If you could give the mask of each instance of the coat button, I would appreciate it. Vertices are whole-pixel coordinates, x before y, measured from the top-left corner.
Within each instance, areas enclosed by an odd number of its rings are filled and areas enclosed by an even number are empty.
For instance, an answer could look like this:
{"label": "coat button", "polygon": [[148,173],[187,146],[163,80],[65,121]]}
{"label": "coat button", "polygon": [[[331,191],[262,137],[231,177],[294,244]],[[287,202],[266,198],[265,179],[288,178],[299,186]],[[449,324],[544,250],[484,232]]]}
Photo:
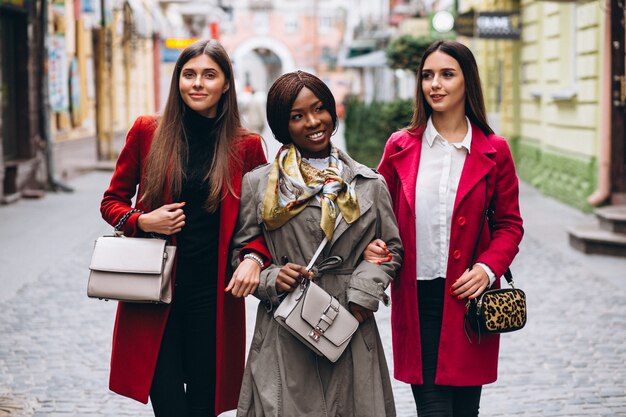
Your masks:
{"label": "coat button", "polygon": [[458,260],[461,256],[461,251],[457,249],[458,250],[454,250],[453,254],[453,258],[456,260]]}
{"label": "coat button", "polygon": [[459,216],[457,220],[458,225],[460,226],[464,226],[466,223],[466,218],[463,216]]}

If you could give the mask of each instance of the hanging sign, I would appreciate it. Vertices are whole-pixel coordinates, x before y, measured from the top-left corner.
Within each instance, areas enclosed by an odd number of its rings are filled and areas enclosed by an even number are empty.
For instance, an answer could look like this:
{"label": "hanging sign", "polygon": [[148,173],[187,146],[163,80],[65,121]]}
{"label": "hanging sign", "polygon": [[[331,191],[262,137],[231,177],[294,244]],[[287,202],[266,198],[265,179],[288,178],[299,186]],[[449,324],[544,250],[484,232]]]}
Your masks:
{"label": "hanging sign", "polygon": [[520,14],[517,12],[480,12],[476,18],[476,33],[478,38],[505,39],[519,39],[521,35],[521,23]]}
{"label": "hanging sign", "polygon": [[492,39],[520,39],[521,33],[521,20],[519,12],[479,12],[471,11],[458,15],[455,19],[454,28],[457,34],[462,36]]}

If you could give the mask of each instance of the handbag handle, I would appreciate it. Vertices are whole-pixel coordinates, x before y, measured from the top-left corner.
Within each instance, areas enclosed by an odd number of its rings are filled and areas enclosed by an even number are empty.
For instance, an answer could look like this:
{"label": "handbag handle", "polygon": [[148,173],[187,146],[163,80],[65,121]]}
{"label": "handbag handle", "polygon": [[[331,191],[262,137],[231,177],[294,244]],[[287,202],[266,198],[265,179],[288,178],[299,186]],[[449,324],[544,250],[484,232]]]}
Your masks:
{"label": "handbag handle", "polygon": [[[490,231],[491,233],[493,230],[492,224],[493,216],[489,216],[488,184],[488,174],[485,178],[485,204],[484,209],[482,213],[480,225],[479,230],[470,261],[469,268],[471,270],[473,266],[475,261],[479,243],[482,232],[486,218],[487,216],[489,221]],[[514,283],[512,273],[508,267],[504,274],[504,276],[509,285],[514,288]]]}

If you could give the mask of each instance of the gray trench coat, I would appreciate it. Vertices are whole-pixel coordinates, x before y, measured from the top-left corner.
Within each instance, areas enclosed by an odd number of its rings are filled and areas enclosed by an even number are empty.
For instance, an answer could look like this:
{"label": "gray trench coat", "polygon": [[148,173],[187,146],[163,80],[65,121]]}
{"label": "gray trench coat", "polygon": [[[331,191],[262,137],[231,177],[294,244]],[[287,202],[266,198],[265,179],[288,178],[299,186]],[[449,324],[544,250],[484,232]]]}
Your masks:
{"label": "gray trench coat", "polygon": [[[271,164],[260,167],[244,176],[242,186],[239,219],[233,242],[233,263],[236,268],[239,262],[239,249],[263,232],[274,262],[261,273],[260,284],[255,294],[260,299],[254,334],[250,349],[238,405],[237,416],[307,417],[374,417],[395,416],[395,407],[387,364],[375,320],[370,319],[360,324],[347,349],[335,364],[319,357],[282,327],[273,318],[274,310],[280,301],[275,286],[276,277],[282,265],[288,262],[307,265],[324,237],[320,226],[320,204],[314,198],[305,209],[279,229],[268,231],[262,226],[261,209]],[[340,159],[344,162],[343,177],[348,183],[356,177],[355,186],[361,213],[360,218],[349,226],[343,219],[338,225],[331,240],[316,263],[318,270],[313,280],[346,306],[352,302],[374,311],[378,310],[379,300],[388,305],[388,297],[384,292],[400,265],[403,252],[389,194],[383,178],[372,170],[356,162],[344,153],[340,153]],[[362,260],[362,254],[368,244],[376,238],[384,240],[392,255],[392,261],[377,265]],[[339,256],[344,260],[339,264],[324,262],[331,256]]]}

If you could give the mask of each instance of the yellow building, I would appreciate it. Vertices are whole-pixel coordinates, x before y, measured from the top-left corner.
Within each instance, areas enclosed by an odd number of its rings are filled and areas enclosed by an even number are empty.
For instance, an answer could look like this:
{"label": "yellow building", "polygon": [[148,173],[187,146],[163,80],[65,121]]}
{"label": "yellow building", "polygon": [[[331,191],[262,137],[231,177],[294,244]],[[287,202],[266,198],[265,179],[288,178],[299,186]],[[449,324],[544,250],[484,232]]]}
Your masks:
{"label": "yellow building", "polygon": [[520,176],[547,194],[582,209],[589,209],[587,198],[595,191],[601,132],[601,98],[600,94],[602,67],[603,10],[598,0],[586,3],[564,3],[530,0],[522,0],[522,23],[523,33],[520,51],[520,133],[515,151]]}
{"label": "yellow building", "polygon": [[588,197],[595,192],[601,139],[601,83],[602,77],[604,11],[598,1],[581,3],[528,0],[474,0],[463,6],[480,14],[494,12],[519,12],[521,36],[518,40],[484,39],[478,36],[461,38],[475,52],[482,79],[489,121],[495,131],[510,140],[517,163],[518,174],[543,192],[581,209],[589,209]]}

